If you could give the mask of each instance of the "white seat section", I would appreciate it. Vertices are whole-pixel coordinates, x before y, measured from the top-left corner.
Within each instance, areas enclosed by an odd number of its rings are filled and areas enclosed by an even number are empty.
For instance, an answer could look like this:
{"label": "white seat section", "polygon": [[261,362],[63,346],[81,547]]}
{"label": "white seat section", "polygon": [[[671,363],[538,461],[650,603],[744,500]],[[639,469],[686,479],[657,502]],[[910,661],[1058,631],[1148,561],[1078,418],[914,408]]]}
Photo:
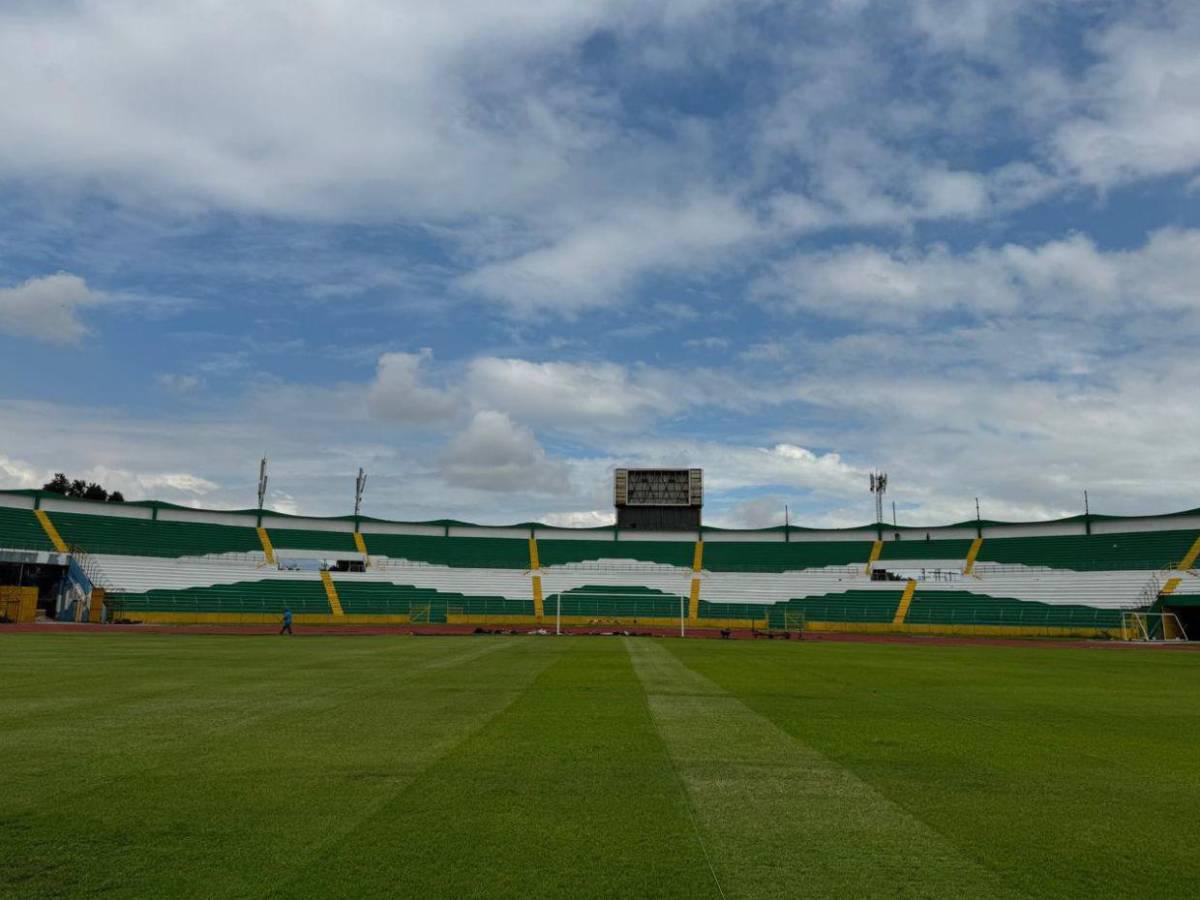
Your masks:
{"label": "white seat section", "polygon": [[89,557],[97,571],[100,584],[111,592],[141,593],[152,590],[184,589],[265,580],[319,580],[319,575],[314,572],[280,570],[266,563],[261,554],[241,554],[222,556],[170,558],[100,554]]}
{"label": "white seat section", "polygon": [[[1107,609],[1143,608],[1153,598],[1156,573],[1141,571],[1078,572],[1040,567],[987,566],[976,576],[951,576],[935,562],[931,565],[889,571],[917,576],[919,593],[953,591],[1055,605],[1081,605]],[[141,593],[152,590],[182,589],[267,580],[319,581],[319,572],[289,570],[266,564],[261,553],[177,558],[106,555],[92,556],[101,585],[115,592]],[[874,581],[858,566],[833,566],[780,573],[730,572],[701,572],[701,599],[714,603],[727,602],[766,605],[851,591],[902,592],[905,581]],[[386,583],[467,595],[528,599],[531,595],[531,572],[507,569],[461,568],[374,557],[371,568],[362,573],[334,573],[335,582]],[[543,595],[595,587],[642,587],[672,595],[688,596],[694,573],[688,568],[624,559],[613,559],[546,567],[541,570]],[[1200,594],[1200,578],[1183,573],[1177,594]]]}
{"label": "white seat section", "polygon": [[1014,566],[1009,566],[996,571],[983,570],[979,578],[968,577],[955,584],[926,583],[919,586],[919,590],[958,590],[1056,605],[1078,604],[1111,609],[1134,608],[1146,605],[1146,590],[1153,584],[1156,573],[1143,570],[1127,570],[1083,572]]}

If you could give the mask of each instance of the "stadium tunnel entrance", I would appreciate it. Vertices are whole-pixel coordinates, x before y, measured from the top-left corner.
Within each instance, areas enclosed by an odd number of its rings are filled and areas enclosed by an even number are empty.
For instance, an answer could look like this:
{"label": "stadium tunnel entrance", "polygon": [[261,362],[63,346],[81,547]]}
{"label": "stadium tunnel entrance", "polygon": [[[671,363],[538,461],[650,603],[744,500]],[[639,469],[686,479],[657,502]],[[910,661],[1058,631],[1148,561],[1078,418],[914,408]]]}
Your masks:
{"label": "stadium tunnel entrance", "polygon": [[1173,598],[1169,604],[1164,604],[1163,611],[1167,613],[1173,613],[1177,618],[1185,633],[1187,640],[1200,641],[1200,594],[1194,595]]}
{"label": "stadium tunnel entrance", "polygon": [[0,551],[0,587],[37,589],[37,616],[53,619],[75,619],[89,607],[92,589],[91,581],[72,557],[56,553],[15,551]]}

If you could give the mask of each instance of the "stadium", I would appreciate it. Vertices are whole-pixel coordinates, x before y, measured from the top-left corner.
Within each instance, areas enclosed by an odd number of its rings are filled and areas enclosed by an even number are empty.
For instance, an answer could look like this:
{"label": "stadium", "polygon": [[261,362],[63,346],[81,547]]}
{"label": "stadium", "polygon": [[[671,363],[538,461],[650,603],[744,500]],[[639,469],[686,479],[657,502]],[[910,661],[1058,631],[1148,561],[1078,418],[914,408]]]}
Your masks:
{"label": "stadium", "polygon": [[678,470],[675,495],[639,490],[638,483],[665,473],[618,470],[615,477],[616,523],[612,528],[563,529],[532,522],[492,528],[458,521],[398,522],[365,517],[307,518],[259,510],[220,513],[152,501],[105,505],[35,491],[0,493],[0,548],[12,576],[26,563],[60,575],[43,580],[43,595],[10,600],[12,620],[32,619],[35,607],[71,621],[233,625],[271,624],[290,608],[301,625],[463,626],[592,630],[616,627],[674,631],[851,632],[1180,641],[1200,632],[1200,509],[1138,517],[1087,514],[1055,521],[1011,523],[980,520],[923,527],[874,525],[833,531],[789,526],[757,531],[716,529],[701,524],[701,471]]}
{"label": "stadium", "polygon": [[[638,896],[1018,896],[1187,895],[1192,807],[1194,654],[1187,653],[1200,605],[1200,510],[1139,517],[1091,515],[1034,523],[976,521],[911,528],[721,530],[701,524],[701,472],[616,470],[616,525],[599,529],[289,516],[268,510],[210,511],[154,501],[98,504],[40,490],[0,492],[0,568],[6,625],[0,625],[7,799],[0,801],[9,856],[0,883],[13,896],[186,894],[181,872],[205,895]],[[294,614],[294,634],[277,636],[285,609]]]}
{"label": "stadium", "polygon": [[820,0],[816,2],[257,0],[6,0],[0,13],[0,900],[324,898],[1188,898],[1198,896],[1200,692],[1200,15],[1198,0]]}

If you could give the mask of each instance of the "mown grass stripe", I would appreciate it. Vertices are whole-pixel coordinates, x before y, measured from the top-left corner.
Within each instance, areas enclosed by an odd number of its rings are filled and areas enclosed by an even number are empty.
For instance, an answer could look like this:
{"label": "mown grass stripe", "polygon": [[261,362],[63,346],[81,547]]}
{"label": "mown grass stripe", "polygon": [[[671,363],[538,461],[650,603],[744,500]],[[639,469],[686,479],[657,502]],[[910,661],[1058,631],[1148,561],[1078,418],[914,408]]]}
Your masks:
{"label": "mown grass stripe", "polygon": [[786,733],[708,679],[688,668],[655,640],[625,639],[626,647],[646,692],[647,704],[693,802],[720,880],[733,896],[792,896],[803,894],[854,896],[927,896],[931,894],[982,897],[1011,896],[1009,889],[991,872],[965,856],[924,823],[904,811],[849,771]]}
{"label": "mown grass stripe", "polygon": [[514,703],[372,815],[297,878],[295,886],[315,895],[356,893],[360,895],[562,897],[717,896],[696,843],[668,757],[656,733],[626,652],[617,640],[526,639],[556,647],[561,654]]}

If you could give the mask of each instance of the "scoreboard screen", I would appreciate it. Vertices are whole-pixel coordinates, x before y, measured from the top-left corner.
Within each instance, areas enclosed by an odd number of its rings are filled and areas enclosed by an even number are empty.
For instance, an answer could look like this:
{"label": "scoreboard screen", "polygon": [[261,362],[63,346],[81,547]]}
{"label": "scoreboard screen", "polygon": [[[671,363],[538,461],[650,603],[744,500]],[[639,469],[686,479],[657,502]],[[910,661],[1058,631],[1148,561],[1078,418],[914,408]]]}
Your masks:
{"label": "scoreboard screen", "polygon": [[614,499],[616,507],[702,507],[702,469],[616,469],[614,480]]}

